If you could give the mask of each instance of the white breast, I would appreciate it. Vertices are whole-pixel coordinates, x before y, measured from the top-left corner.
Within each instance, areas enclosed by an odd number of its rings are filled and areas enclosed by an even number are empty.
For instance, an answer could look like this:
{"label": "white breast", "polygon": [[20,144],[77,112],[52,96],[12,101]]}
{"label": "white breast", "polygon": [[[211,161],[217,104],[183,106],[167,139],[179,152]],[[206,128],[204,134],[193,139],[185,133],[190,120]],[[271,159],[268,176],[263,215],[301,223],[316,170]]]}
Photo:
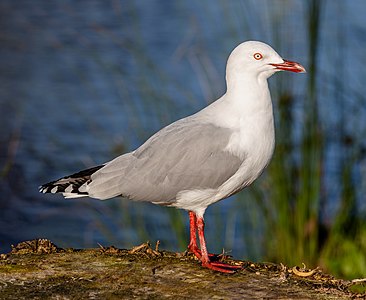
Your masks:
{"label": "white breast", "polygon": [[265,85],[261,90],[261,94],[253,94],[251,99],[242,100],[238,97],[227,99],[230,105],[226,105],[226,113],[230,118],[221,117],[220,120],[224,120],[225,124],[221,125],[228,126],[234,131],[225,150],[230,152],[242,159],[243,163],[237,173],[222,186],[222,195],[226,193],[230,194],[239,190],[250,184],[259,177],[269,162],[274,152],[275,140],[274,122],[271,97],[268,89]]}
{"label": "white breast", "polygon": [[240,187],[242,188],[248,185],[258,178],[268,164],[273,154],[275,142],[274,124],[272,112],[262,112],[252,116],[241,120],[241,124],[240,129],[233,134],[226,149],[228,151],[243,158],[243,163],[241,167],[238,171],[238,178],[236,179],[241,181]]}

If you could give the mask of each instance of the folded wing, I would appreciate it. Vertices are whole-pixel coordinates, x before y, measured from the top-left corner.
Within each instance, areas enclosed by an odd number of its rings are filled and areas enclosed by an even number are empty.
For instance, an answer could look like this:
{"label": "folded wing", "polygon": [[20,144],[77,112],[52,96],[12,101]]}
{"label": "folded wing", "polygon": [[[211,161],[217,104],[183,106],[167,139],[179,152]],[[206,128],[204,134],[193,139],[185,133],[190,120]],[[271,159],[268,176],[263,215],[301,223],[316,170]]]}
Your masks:
{"label": "folded wing", "polygon": [[242,162],[238,157],[225,150],[232,133],[230,129],[219,127],[212,124],[198,122],[191,119],[183,119],[164,128],[153,136],[144,144],[134,152],[128,153],[113,160],[91,175],[91,181],[79,190],[88,192],[89,196],[100,199],[106,199],[120,195],[139,201],[148,201],[163,204],[169,204],[173,203],[178,192],[186,190],[217,188],[237,172]]}

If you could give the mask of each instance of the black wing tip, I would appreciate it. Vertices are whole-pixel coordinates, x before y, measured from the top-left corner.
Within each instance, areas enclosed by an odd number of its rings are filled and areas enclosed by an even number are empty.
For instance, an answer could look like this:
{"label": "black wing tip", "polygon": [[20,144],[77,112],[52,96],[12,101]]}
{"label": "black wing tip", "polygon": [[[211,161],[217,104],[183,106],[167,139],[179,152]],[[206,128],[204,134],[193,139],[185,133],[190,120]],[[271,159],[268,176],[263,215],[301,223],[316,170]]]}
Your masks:
{"label": "black wing tip", "polygon": [[39,192],[44,194],[47,193],[56,193],[58,192],[57,190],[51,191],[56,188],[57,189],[58,189],[58,185],[54,184],[56,182],[49,182],[51,183],[44,184],[38,187]]}
{"label": "black wing tip", "polygon": [[[87,195],[87,192],[81,192],[78,190],[80,186],[90,180],[90,176],[104,166],[105,164],[97,166],[88,169],[82,170],[78,172],[71,175],[66,176],[59,179],[42,185],[38,187],[40,193],[53,193],[51,194],[60,193],[64,193],[66,189],[70,186],[72,187],[70,191],[67,191],[67,193],[73,193],[81,195]],[[61,183],[58,181],[68,179],[71,181],[69,182],[65,182]]]}

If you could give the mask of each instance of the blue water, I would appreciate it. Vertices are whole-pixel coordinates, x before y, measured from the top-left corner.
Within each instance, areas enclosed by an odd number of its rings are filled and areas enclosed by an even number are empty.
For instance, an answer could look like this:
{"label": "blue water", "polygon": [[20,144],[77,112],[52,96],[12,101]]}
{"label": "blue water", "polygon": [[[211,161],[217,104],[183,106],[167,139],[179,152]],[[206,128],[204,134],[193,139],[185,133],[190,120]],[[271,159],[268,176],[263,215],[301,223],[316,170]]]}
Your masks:
{"label": "blue water", "polygon": [[[49,238],[61,247],[96,247],[97,243],[122,247],[128,247],[149,240],[153,242],[160,239],[164,249],[183,250],[172,224],[174,218],[187,218],[185,213],[174,215],[172,209],[117,199],[104,202],[88,199],[66,200],[58,196],[37,194],[40,184],[111,159],[117,155],[135,148],[159,128],[177,119],[197,111],[225,92],[224,74],[226,57],[240,41],[251,39],[263,40],[271,44],[285,57],[299,61],[307,66],[308,43],[306,1],[141,1],[49,1],[3,0],[0,4],[1,21],[0,40],[0,110],[1,114],[0,143],[0,223],[0,251],[9,251],[9,244],[38,237]],[[365,121],[365,96],[366,28],[366,3],[361,0],[346,1],[325,1],[321,24],[318,67],[320,71],[319,107],[323,125],[329,137],[326,164],[328,186],[337,175],[337,164],[342,154],[340,147],[331,143],[334,130],[341,121],[345,123],[347,131],[364,148]],[[243,192],[239,200],[232,198],[208,209],[206,216],[208,245],[212,251],[220,251],[224,247],[232,250],[235,257],[260,257],[260,244],[251,244],[242,228],[247,228],[254,236],[262,230],[254,219],[259,218],[249,195]],[[305,100],[306,77],[282,74],[290,82],[297,97],[298,118]],[[337,207],[337,187],[327,190],[328,197],[335,199],[327,204],[327,216],[331,217]],[[360,163],[356,171],[358,178],[365,178],[365,164]],[[338,98],[334,98],[340,86],[337,80],[344,82],[344,93]],[[365,184],[359,179],[359,192],[365,191]],[[277,81],[273,79],[271,85],[274,96]],[[265,176],[257,185],[265,185]]]}

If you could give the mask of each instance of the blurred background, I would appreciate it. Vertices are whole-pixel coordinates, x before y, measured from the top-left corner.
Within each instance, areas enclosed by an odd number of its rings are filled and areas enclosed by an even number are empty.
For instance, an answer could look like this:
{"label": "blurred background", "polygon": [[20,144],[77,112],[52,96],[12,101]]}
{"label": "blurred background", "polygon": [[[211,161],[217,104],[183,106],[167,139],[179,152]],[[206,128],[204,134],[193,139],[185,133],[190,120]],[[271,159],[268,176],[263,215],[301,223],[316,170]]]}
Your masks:
{"label": "blurred background", "polygon": [[306,67],[308,74],[277,74],[269,80],[275,108],[277,141],[274,158],[267,170],[255,184],[237,195],[210,207],[206,213],[208,247],[211,252],[221,252],[223,248],[237,259],[279,262],[294,265],[320,266],[334,275],[344,278],[366,277],[366,163],[365,159],[366,109],[366,20],[366,3],[362,0],[339,1],[293,0],[277,0],[127,1],[53,1],[1,0],[0,8],[0,252],[10,251],[10,244],[39,237],[50,239],[60,247],[98,247],[98,243],[125,248],[147,241],[161,240],[161,248],[176,251],[185,251],[188,241],[188,217],[186,212],[145,203],[136,203],[123,199],[104,201],[89,199],[64,200],[61,196],[38,194],[39,185],[85,168],[102,163],[137,147],[158,129],[207,105],[225,92],[225,64],[230,51],[242,41],[253,39],[269,43],[285,58],[298,61]]}

